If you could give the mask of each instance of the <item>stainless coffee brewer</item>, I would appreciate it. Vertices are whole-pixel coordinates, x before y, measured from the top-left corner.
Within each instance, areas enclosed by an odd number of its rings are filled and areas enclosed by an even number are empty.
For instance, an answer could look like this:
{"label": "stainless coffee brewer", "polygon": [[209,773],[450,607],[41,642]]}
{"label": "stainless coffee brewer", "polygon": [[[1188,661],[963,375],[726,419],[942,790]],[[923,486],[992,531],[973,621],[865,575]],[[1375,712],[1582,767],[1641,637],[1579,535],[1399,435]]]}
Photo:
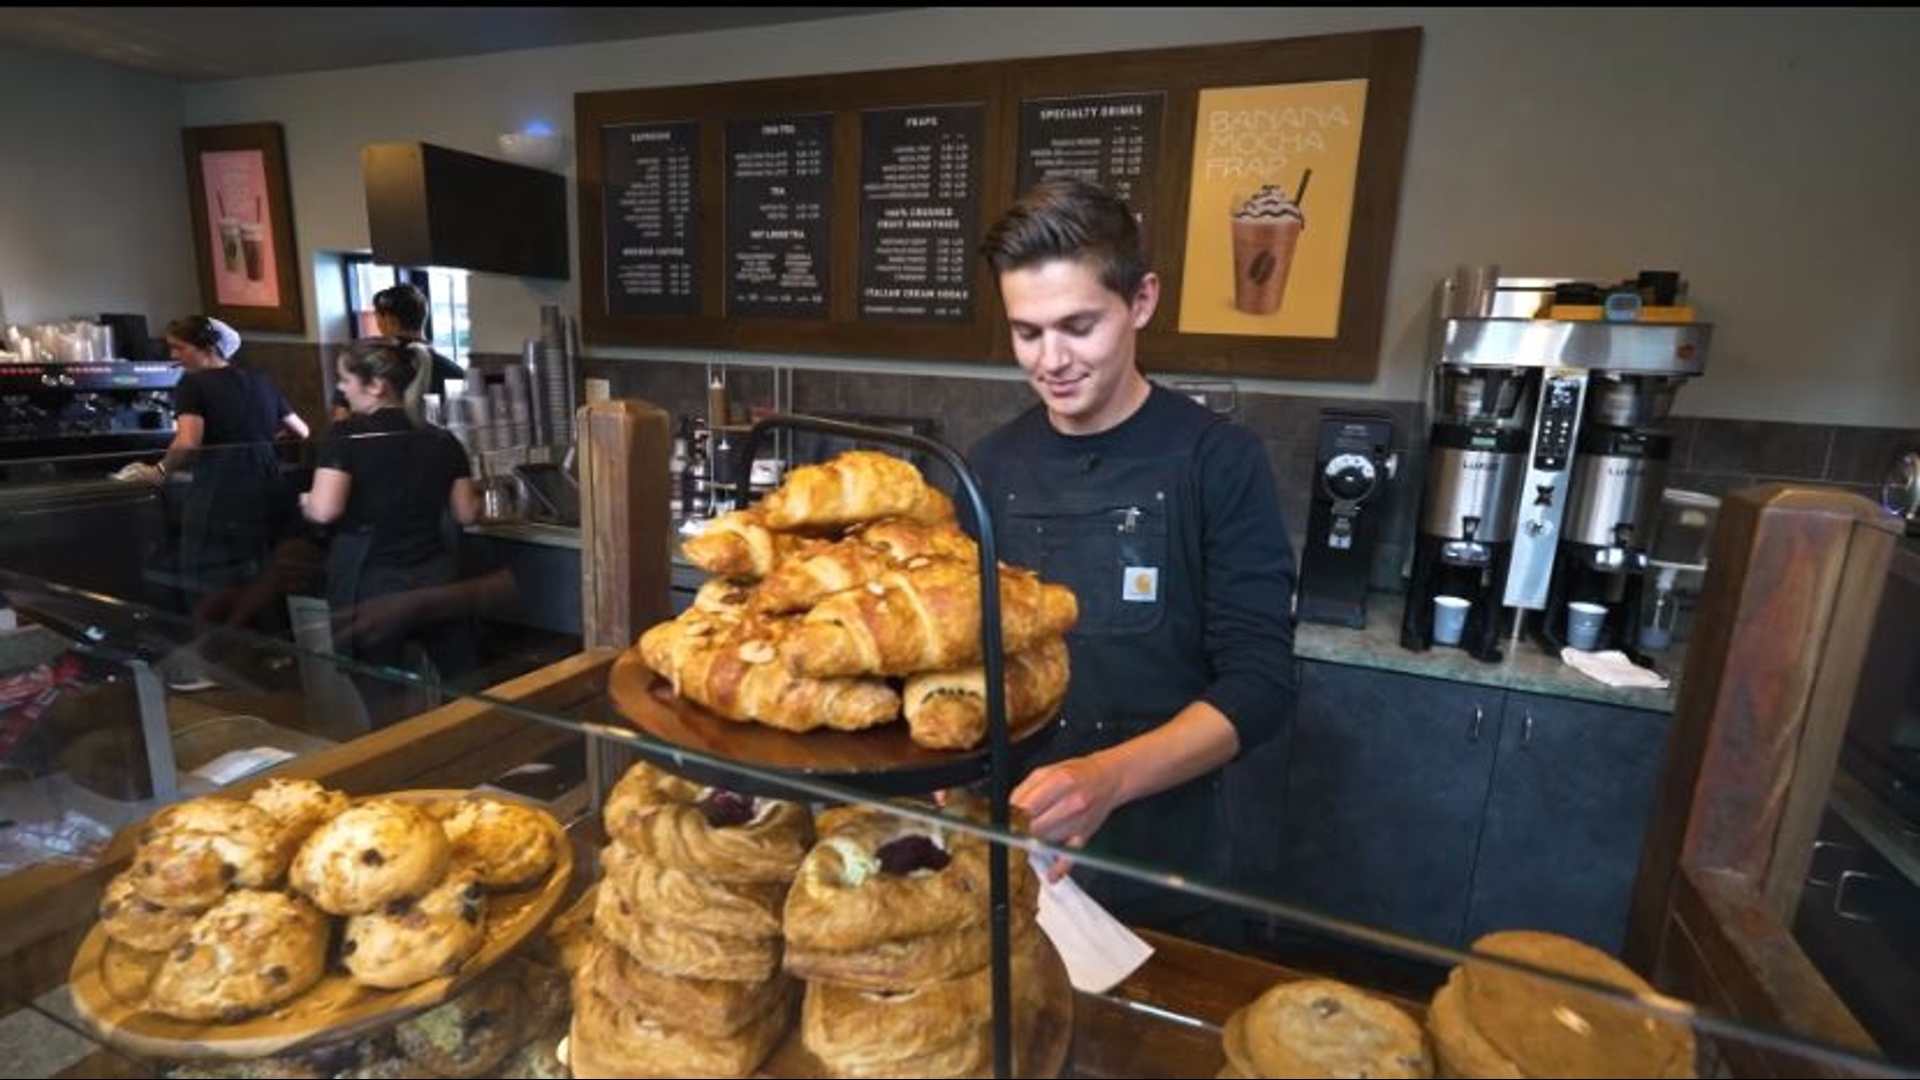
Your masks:
{"label": "stainless coffee brewer", "polygon": [[[1505,608],[1514,609],[1513,635],[1531,627],[1544,646],[1555,651],[1567,640],[1567,604],[1598,603],[1607,608],[1599,646],[1632,649],[1649,543],[1673,442],[1662,426],[1679,384],[1702,372],[1712,328],[1706,324],[1549,318],[1559,278],[1499,278],[1493,293],[1468,314],[1442,313],[1427,481],[1401,642],[1413,650],[1431,645],[1433,596],[1456,595],[1472,601],[1461,646],[1479,659],[1497,661]],[[1484,554],[1487,571],[1476,577],[1460,573]]]}

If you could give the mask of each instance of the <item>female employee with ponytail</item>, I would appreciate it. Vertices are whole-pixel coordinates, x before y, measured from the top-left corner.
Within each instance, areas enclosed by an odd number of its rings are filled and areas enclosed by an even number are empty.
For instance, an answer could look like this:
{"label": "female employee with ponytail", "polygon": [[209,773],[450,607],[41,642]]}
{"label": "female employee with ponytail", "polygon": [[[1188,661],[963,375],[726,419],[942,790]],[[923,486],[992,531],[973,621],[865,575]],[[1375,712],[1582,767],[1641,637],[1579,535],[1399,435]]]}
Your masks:
{"label": "female employee with ponytail", "polygon": [[[302,510],[309,521],[336,524],[329,559],[329,594],[339,651],[370,663],[398,667],[405,642],[417,639],[443,676],[457,675],[477,665],[470,619],[462,613],[448,619],[409,599],[455,582],[458,568],[440,530],[443,510],[463,524],[474,521],[480,500],[464,449],[449,432],[412,421],[404,410],[404,392],[429,357],[424,345],[392,339],[369,339],[347,346],[336,361],[337,387],[353,414],[334,426],[320,447],[311,490],[302,499]],[[362,682],[374,726],[391,722],[402,697],[391,682]]]}

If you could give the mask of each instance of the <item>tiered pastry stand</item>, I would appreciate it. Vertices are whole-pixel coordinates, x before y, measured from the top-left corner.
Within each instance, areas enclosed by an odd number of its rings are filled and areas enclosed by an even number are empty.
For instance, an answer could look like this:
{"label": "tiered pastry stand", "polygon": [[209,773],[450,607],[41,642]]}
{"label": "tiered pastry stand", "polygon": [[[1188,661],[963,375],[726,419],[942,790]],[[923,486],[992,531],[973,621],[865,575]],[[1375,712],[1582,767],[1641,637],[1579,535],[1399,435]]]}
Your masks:
{"label": "tiered pastry stand", "polygon": [[[553,822],[556,863],[542,884],[517,891],[489,895],[482,946],[454,973],[396,991],[363,986],[332,965],[315,986],[277,1008],[234,1023],[180,1020],[145,1009],[146,992],[165,955],[134,950],[108,938],[96,923],[82,943],[70,968],[70,987],[77,1013],[110,1046],[136,1056],[173,1061],[259,1058],[366,1036],[457,996],[549,922],[567,890],[573,867],[572,845],[563,830]],[[461,790],[420,790],[384,794],[379,797],[424,801],[468,796]]]}
{"label": "tiered pastry stand", "polygon": [[[609,694],[624,716],[647,735],[674,748],[885,796],[925,792],[987,780],[993,831],[1005,835],[1010,825],[1008,804],[1016,743],[1024,756],[1043,744],[1062,721],[1057,715],[1010,730],[1006,718],[998,563],[992,515],[977,479],[958,452],[937,440],[886,429],[799,415],[777,415],[757,421],[747,438],[744,460],[752,461],[772,429],[794,429],[917,451],[942,461],[959,481],[959,494],[976,521],[981,591],[981,638],[988,722],[986,750],[965,752],[928,750],[911,743],[901,723],[859,733],[816,732],[799,735],[725,720],[677,697],[630,653],[615,663]],[[1013,1077],[1015,1036],[1011,1015],[1008,847],[994,843],[990,860],[994,1077]],[[1064,1066],[1072,1030],[1071,987],[1052,947],[1046,945],[1049,1014],[1023,1045],[1022,1074],[1054,1077]],[[661,763],[672,771],[721,786],[753,790],[753,783],[669,753]],[[772,1075],[818,1075],[793,1047],[783,1047],[767,1066]],[[790,791],[766,791],[777,797],[793,797]]]}

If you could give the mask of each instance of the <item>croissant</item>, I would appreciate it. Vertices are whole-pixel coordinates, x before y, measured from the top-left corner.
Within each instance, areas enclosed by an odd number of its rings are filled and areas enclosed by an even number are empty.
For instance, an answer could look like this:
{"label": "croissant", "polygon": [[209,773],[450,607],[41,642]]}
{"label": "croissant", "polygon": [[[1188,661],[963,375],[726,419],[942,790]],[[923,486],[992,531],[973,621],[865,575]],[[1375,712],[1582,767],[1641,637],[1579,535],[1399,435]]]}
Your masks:
{"label": "croissant", "polygon": [[[967,749],[979,743],[986,733],[985,670],[980,665],[955,670],[928,672],[912,676],[905,682],[904,709],[912,740],[919,745],[939,749]],[[1029,648],[1006,658],[1004,673],[1007,724],[1016,725],[1044,716],[1057,709],[1065,694],[1069,677],[1069,651],[1062,637],[1050,637]]]}
{"label": "croissant", "polygon": [[[978,555],[976,543],[951,520],[929,523],[903,518],[886,518],[859,527],[851,533],[867,546],[882,549],[897,562],[904,563],[916,557],[942,557],[967,562],[977,561]],[[937,494],[938,489],[927,489]]]}
{"label": "croissant", "polygon": [[641,656],[649,667],[672,682],[675,693],[727,719],[758,722],[784,730],[802,732],[824,727],[851,732],[897,719],[900,711],[899,695],[882,680],[867,678],[819,678],[796,675],[779,658],[779,643],[788,629],[781,623],[764,620],[735,621],[690,610],[679,619],[650,628],[640,639]]}
{"label": "croissant", "polygon": [[[788,666],[798,674],[820,677],[867,674],[900,675],[962,667],[980,663],[980,589],[978,571],[950,560],[930,560],[923,564],[889,572],[861,588],[835,594],[821,601],[784,635],[779,648]],[[1042,582],[1031,573],[1003,566],[1000,573],[1002,647],[1016,653],[1045,637],[1065,634],[1077,619],[1077,604],[1070,589]]]}
{"label": "croissant", "polygon": [[763,577],[792,552],[808,544],[808,538],[773,531],[761,506],[730,512],[712,520],[700,535],[689,539],[682,546],[682,552],[688,560],[701,569],[733,580],[754,580]]}
{"label": "croissant", "polygon": [[851,537],[819,547],[802,557],[791,558],[777,566],[753,591],[750,602],[759,611],[776,614],[806,610],[824,597],[865,583],[894,568],[895,562],[884,549],[873,547]]}
{"label": "croissant", "polygon": [[903,516],[932,523],[953,517],[952,502],[935,489],[928,488],[916,467],[904,460],[881,452],[854,450],[842,454],[824,463],[796,468],[760,505],[767,526],[777,530],[805,527],[839,527],[890,516]]}

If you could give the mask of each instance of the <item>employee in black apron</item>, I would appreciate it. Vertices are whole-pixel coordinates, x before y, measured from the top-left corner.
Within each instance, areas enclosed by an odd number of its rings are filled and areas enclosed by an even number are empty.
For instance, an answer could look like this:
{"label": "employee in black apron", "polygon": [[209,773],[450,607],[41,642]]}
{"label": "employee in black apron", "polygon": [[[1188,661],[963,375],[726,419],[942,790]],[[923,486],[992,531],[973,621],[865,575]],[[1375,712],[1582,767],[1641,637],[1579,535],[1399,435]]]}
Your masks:
{"label": "employee in black apron", "polygon": [[[1082,181],[1049,181],[1025,195],[988,233],[981,250],[997,274],[1017,361],[1041,401],[976,444],[968,458],[986,487],[1001,558],[1074,588],[1081,616],[1069,639],[1072,669],[1063,730],[1012,794],[1038,836],[1217,885],[1235,885],[1221,768],[1290,722],[1295,698],[1290,610],[1295,568],[1262,442],[1253,432],[1145,379],[1136,360],[1136,336],[1154,314],[1161,283],[1144,262],[1136,220],[1124,202]],[[1125,921],[1230,945],[1237,940],[1242,919],[1207,900],[1080,865],[1073,877]]]}
{"label": "employee in black apron", "polygon": [[[336,629],[336,650],[369,663],[398,668],[407,642],[418,641],[442,676],[455,676],[477,666],[470,612],[448,612],[437,600],[457,578],[457,565],[441,530],[443,510],[463,524],[476,520],[480,501],[464,449],[448,431],[414,422],[403,409],[403,394],[426,360],[424,346],[390,339],[367,339],[345,347],[336,362],[337,387],[353,414],[334,426],[319,448],[312,488],[300,501],[306,517],[316,523],[336,523],[328,560],[329,598]],[[404,689],[390,681],[358,678],[374,726],[392,722]]]}

